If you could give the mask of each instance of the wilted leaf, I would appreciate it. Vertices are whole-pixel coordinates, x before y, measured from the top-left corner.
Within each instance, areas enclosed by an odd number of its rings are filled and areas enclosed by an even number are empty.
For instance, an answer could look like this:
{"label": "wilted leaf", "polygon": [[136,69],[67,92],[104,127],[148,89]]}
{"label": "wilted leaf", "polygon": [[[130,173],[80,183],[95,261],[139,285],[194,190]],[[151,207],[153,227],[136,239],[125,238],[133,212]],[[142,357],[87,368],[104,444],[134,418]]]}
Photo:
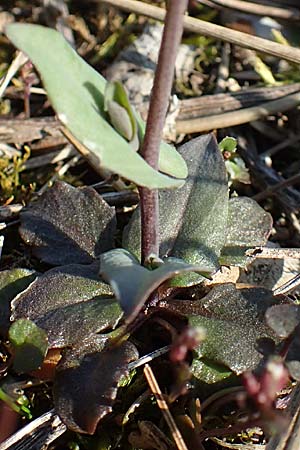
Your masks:
{"label": "wilted leaf", "polygon": [[209,272],[209,268],[204,266],[187,264],[182,261],[171,258],[162,264],[155,270],[149,270],[139,264],[138,260],[125,249],[116,249],[100,255],[100,273],[104,280],[109,282],[126,316],[128,321],[132,321],[140,311],[152,292],[168,279],[179,274],[192,271]]}
{"label": "wilted leaf", "polygon": [[[128,142],[116,132],[105,119],[103,110],[104,94],[106,80],[80,57],[67,43],[61,34],[54,30],[36,25],[22,24],[11,24],[6,28],[7,36],[16,46],[27,54],[40,73],[50,100],[60,120],[81,143],[93,154],[95,161],[102,167],[120,175],[140,185],[152,188],[168,188],[182,185],[182,180],[176,180],[161,174],[153,169],[136,153],[131,148]],[[164,147],[164,156],[173,161],[168,163],[171,168],[170,175],[180,178],[186,177],[186,166],[174,149]]]}
{"label": "wilted leaf", "polygon": [[212,362],[225,366],[237,374],[256,367],[262,356],[257,349],[259,340],[265,338],[276,340],[275,333],[264,323],[264,316],[267,308],[280,301],[273,296],[271,291],[260,288],[249,288],[237,289],[233,283],[215,285],[205,298],[193,301],[171,301],[172,308],[188,316],[190,325],[194,327],[200,326],[206,329],[207,337],[196,350],[198,358],[205,358]]}
{"label": "wilted leaf", "polygon": [[29,318],[48,333],[49,345],[53,347],[61,347],[78,342],[90,335],[108,328],[114,328],[122,315],[122,311],[115,299],[111,298],[112,292],[108,285],[100,281],[98,274],[99,262],[89,265],[79,265],[75,264],[52,269],[39,277],[23,292],[12,301],[12,319]]}
{"label": "wilted leaf", "polygon": [[128,364],[138,358],[138,352],[133,344],[126,342],[117,347],[113,347],[110,349],[104,349],[108,342],[107,337],[98,335],[91,341],[84,343],[77,347],[66,351],[61,362],[58,364],[56,377],[54,385],[54,398],[56,411],[67,426],[74,431],[92,434],[95,432],[98,422],[106,415],[112,411],[112,406],[116,397],[118,384],[123,377],[128,375]]}
{"label": "wilted leaf", "polygon": [[296,305],[286,304],[284,305],[276,305],[269,308],[266,313],[266,320],[269,327],[273,329],[277,336],[281,338],[287,338],[295,329],[299,325],[300,321],[300,306]]}
{"label": "wilted leaf", "polygon": [[22,212],[20,216],[21,220],[20,234],[24,241],[33,248],[33,253],[42,260],[53,265],[61,265],[74,263],[85,264],[91,263],[99,254],[112,248],[114,244],[114,235],[116,228],[116,221],[114,208],[109,207],[99,194],[91,187],[76,188],[63,182],[57,182],[54,186]]}
{"label": "wilted leaf", "polygon": [[20,319],[12,324],[9,330],[9,338],[14,347],[15,353],[14,355],[13,366],[17,372],[22,373],[38,369],[41,365],[47,352],[48,346],[47,334],[34,323],[27,319]]}
{"label": "wilted leaf", "polygon": [[9,320],[10,316],[10,303],[15,297],[18,294],[27,288],[29,284],[33,281],[36,276],[35,272],[27,269],[17,268],[18,269],[5,270],[0,272],[0,331],[4,336],[7,332],[10,325],[11,325]]}
{"label": "wilted leaf", "polygon": [[265,245],[272,227],[272,216],[261,208],[255,201],[247,197],[230,198],[229,204],[227,233],[226,242],[221,254],[220,263],[223,265],[236,265],[244,268],[251,259],[244,256],[247,249]]}
{"label": "wilted leaf", "polygon": [[[181,146],[179,151],[186,160],[189,171],[189,175],[184,186],[174,191],[160,191],[159,195],[160,207],[160,256],[170,256],[182,259],[188,263],[210,267],[212,271],[218,267],[218,259],[225,240],[228,209],[228,190],[225,166],[221,153],[212,135],[206,135],[195,139]],[[135,255],[140,258],[140,217],[139,210],[136,210],[124,234],[123,245]],[[180,277],[172,281],[172,285],[186,285],[196,283],[204,279],[193,274],[186,277]]]}

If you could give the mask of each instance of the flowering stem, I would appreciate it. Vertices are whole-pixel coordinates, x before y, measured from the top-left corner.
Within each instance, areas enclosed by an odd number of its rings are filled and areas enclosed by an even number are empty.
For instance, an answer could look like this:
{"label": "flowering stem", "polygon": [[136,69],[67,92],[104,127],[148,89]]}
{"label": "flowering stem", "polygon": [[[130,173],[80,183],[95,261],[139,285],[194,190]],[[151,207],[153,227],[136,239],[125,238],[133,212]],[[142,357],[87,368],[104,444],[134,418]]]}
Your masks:
{"label": "flowering stem", "polygon": [[[183,30],[183,22],[184,14],[187,8],[188,0],[169,0],[162,39],[151,97],[145,135],[141,150],[141,154],[144,158],[154,169],[158,170],[159,153],[159,149],[171,91],[174,73],[175,64],[178,48],[181,41]],[[147,262],[152,255],[159,256],[159,221],[158,198],[158,191],[145,188],[140,188],[141,222],[141,233],[142,263]]]}

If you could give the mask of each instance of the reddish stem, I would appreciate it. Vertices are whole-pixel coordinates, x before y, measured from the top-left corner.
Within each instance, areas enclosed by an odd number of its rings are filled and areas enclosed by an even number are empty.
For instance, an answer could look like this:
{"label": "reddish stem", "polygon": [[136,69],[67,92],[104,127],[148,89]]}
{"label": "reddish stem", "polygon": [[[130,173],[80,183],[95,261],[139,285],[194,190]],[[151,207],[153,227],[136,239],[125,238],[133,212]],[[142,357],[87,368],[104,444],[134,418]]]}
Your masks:
{"label": "reddish stem", "polygon": [[[178,48],[180,44],[183,31],[183,17],[188,5],[188,0],[169,0],[162,39],[151,97],[145,135],[142,146],[141,153],[144,158],[154,169],[158,170],[159,149],[171,91],[174,73],[175,64]],[[159,255],[159,224],[158,201],[158,194],[157,190],[150,190],[146,188],[140,188],[141,207],[142,263],[148,260],[151,255]]]}

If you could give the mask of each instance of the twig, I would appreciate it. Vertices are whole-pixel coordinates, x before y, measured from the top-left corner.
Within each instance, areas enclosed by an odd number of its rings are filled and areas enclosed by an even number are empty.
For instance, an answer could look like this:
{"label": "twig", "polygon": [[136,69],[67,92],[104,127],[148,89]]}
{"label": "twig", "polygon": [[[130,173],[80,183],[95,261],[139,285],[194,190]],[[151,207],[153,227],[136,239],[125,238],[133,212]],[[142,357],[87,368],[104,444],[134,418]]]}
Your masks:
{"label": "twig", "polygon": [[198,117],[204,117],[228,112],[249,107],[257,106],[270,101],[277,100],[286,96],[300,91],[300,83],[295,83],[283,86],[252,88],[243,89],[237,92],[232,92],[210,95],[203,95],[199,97],[180,100],[180,109],[179,114],[176,120],[189,120]]}
{"label": "twig", "polygon": [[21,204],[11,204],[13,205],[8,205],[0,206],[0,220],[5,220],[18,216],[18,215],[23,208],[23,205]]}
{"label": "twig", "polygon": [[[165,19],[165,23],[155,76],[151,96],[144,140],[141,149],[141,154],[149,165],[158,170],[159,148],[161,140],[173,81],[175,64],[178,48],[180,44],[183,31],[183,18],[188,4],[188,0],[170,0],[168,4],[168,9]],[[153,255],[159,256],[159,224],[158,201],[158,191],[140,188],[141,207],[141,234],[142,264],[146,261]]]}
{"label": "twig", "polygon": [[260,153],[260,157],[263,161],[264,158],[273,156],[277,154],[277,153],[285,148],[298,142],[299,142],[300,138],[300,134],[296,134],[273,146],[264,152]]}
{"label": "twig", "polygon": [[[300,83],[293,83],[288,85],[271,87],[266,87],[243,89],[238,92],[209,95],[181,100],[179,104],[180,108],[178,117],[175,119],[180,121],[193,119],[197,117],[203,117],[232,111],[248,107],[258,106],[269,101],[277,100],[300,91]],[[8,143],[14,143],[21,144],[31,142],[31,150],[43,150],[50,147],[55,147],[66,144],[68,140],[61,134],[61,123],[52,116],[39,118],[32,118],[28,120],[11,118],[11,119],[0,118],[0,141]]]}
{"label": "twig", "polygon": [[144,368],[144,373],[150,388],[152,392],[155,396],[157,403],[162,413],[169,428],[173,438],[177,446],[178,450],[188,450],[188,449],[175,422],[171,414],[167,404],[163,396],[159,386],[152,370],[147,363]]}
{"label": "twig", "polygon": [[260,201],[272,195],[279,190],[285,187],[296,184],[300,182],[300,174],[295,174],[289,178],[280,182],[269,187],[263,191],[251,197],[257,201]]}
{"label": "twig", "polygon": [[[265,16],[273,17],[274,18],[292,21],[299,21],[300,17],[299,10],[290,8],[283,8],[254,3],[248,1],[234,0],[210,0],[210,3],[221,6],[221,7],[235,9],[250,14]],[[196,1],[200,2],[199,0]]]}
{"label": "twig", "polygon": [[[108,192],[100,193],[101,197],[111,206],[128,206],[135,205],[139,202],[138,194],[130,190],[123,190],[125,191],[113,192]],[[11,219],[17,217],[24,207],[22,204],[10,204],[12,205],[0,206],[0,220],[6,220]],[[93,188],[98,191],[96,187],[92,186]]]}
{"label": "twig", "polygon": [[[300,49],[293,47],[280,44],[264,39],[224,27],[191,17],[184,17],[184,29],[187,31],[222,40],[239,46],[275,56],[296,63],[300,64]],[[165,10],[161,8],[135,0],[100,0],[103,2],[120,8],[126,11],[133,12],[158,20],[163,21],[165,16]]]}
{"label": "twig", "polygon": [[224,128],[254,121],[261,119],[269,115],[288,110],[293,108],[300,104],[300,92],[283,97],[280,99],[264,103],[258,106],[256,106],[239,110],[211,116],[187,120],[177,121],[176,124],[176,129],[179,134],[181,133],[186,134],[206,131],[214,129]]}

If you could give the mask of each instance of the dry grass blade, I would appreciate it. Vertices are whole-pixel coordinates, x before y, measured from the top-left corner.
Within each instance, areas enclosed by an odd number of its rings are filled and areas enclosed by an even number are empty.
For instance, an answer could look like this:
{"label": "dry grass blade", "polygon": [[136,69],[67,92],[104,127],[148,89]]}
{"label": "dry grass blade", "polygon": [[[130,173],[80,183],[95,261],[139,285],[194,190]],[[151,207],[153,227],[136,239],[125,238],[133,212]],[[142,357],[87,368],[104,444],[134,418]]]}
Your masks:
{"label": "dry grass blade", "polygon": [[299,274],[279,287],[273,290],[273,294],[276,295],[283,295],[288,293],[299,287],[300,283],[300,276]]}
{"label": "dry grass blade", "polygon": [[12,436],[2,443],[0,445],[0,450],[39,450],[48,448],[48,445],[56,439],[66,431],[66,427],[52,410],[44,414],[21,429]]}
{"label": "dry grass blade", "polygon": [[300,14],[298,10],[289,8],[283,8],[261,4],[246,1],[238,0],[210,0],[210,3],[221,7],[234,9],[250,14],[273,17],[279,19],[295,21],[300,21]]}
{"label": "dry grass blade", "polygon": [[11,80],[19,69],[28,61],[28,57],[21,52],[18,52],[17,55],[11,64],[2,81],[0,84],[0,98],[2,97],[5,90]]}
{"label": "dry grass blade", "polygon": [[[222,40],[246,48],[271,55],[296,63],[300,64],[300,49],[293,47],[280,44],[241,32],[233,30],[201,20],[191,17],[185,16],[184,21],[184,29],[187,31]],[[157,20],[163,21],[165,17],[165,10],[161,8],[135,0],[100,0],[103,2],[120,8],[129,12],[134,12],[138,14],[147,16]]]}
{"label": "dry grass blade", "polygon": [[178,450],[188,450],[186,445],[178,428],[172,416],[168,407],[167,403],[163,397],[162,393],[152,370],[147,363],[144,368],[144,373],[150,388],[152,392],[155,396],[158,405],[168,425],[173,438],[177,446]]}

